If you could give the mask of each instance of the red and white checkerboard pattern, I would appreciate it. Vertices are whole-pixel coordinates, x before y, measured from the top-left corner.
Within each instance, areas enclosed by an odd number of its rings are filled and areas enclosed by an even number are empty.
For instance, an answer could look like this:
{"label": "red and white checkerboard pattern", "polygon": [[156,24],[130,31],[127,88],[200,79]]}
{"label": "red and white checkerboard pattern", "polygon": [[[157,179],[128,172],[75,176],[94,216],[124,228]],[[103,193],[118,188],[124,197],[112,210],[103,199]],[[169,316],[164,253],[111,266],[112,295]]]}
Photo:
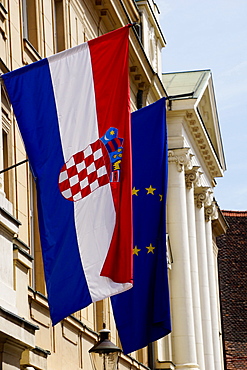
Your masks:
{"label": "red and white checkerboard pattern", "polygon": [[77,201],[85,197],[98,188],[110,182],[109,179],[106,168],[101,145],[103,145],[100,140],[98,140],[91,144],[85,149],[72,156],[63,166],[60,172],[59,179],[59,188],[63,196],[70,201]]}

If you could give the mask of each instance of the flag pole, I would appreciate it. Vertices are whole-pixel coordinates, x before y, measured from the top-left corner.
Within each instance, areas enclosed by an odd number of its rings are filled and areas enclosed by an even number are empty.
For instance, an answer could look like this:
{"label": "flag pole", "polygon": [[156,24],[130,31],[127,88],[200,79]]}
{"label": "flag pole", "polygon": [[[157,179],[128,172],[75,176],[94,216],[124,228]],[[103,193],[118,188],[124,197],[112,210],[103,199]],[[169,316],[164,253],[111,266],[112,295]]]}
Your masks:
{"label": "flag pole", "polygon": [[9,170],[14,168],[27,162],[28,162],[28,159],[26,159],[22,161],[9,167],[4,169],[0,171],[0,174],[5,173],[3,172],[9,171]]}

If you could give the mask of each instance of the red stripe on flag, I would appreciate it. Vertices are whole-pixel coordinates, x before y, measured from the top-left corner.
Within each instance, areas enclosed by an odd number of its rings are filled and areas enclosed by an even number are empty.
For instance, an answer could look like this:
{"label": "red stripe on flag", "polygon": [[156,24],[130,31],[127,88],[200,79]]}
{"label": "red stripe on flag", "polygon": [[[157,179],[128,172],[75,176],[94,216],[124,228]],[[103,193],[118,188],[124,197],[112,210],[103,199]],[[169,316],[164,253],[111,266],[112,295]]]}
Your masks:
{"label": "red stripe on flag", "polygon": [[[130,107],[129,76],[128,64],[129,56],[128,52],[129,46],[129,25],[95,39],[88,42],[90,49],[92,64],[99,132],[100,138],[111,127],[117,128],[119,137],[124,139],[124,146],[121,167],[120,182],[111,184],[116,213],[116,223],[112,240],[109,251],[102,270],[101,275],[106,276],[119,283],[133,282],[133,259],[132,250],[133,246],[132,227],[132,167],[131,152]],[[114,84],[111,83],[114,77]]]}

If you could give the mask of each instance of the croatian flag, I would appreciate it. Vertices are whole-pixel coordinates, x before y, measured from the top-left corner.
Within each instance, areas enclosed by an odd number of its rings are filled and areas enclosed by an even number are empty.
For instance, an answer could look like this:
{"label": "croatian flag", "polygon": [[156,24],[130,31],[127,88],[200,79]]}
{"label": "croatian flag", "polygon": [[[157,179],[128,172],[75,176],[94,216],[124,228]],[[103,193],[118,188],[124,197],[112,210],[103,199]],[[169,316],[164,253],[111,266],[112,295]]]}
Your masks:
{"label": "croatian flag", "polygon": [[69,315],[87,306],[91,303],[124,291],[132,287],[132,223],[131,186],[130,107],[128,69],[128,45],[129,25],[83,44],[6,74],[2,76],[14,110],[29,160],[36,182],[40,233],[49,306],[53,325]]}

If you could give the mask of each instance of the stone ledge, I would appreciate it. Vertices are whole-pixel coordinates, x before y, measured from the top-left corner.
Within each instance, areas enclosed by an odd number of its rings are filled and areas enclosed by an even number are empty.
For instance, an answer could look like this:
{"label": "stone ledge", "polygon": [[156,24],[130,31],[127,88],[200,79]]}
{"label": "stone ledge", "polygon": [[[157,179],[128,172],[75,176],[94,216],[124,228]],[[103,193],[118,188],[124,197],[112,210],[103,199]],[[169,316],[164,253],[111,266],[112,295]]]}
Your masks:
{"label": "stone ledge", "polygon": [[176,366],[175,365],[172,361],[157,361],[156,367],[155,370],[175,370]]}
{"label": "stone ledge", "polygon": [[14,313],[7,310],[0,306],[0,340],[5,341],[11,341],[22,346],[24,348],[35,348],[35,331],[40,329],[39,327],[26,320],[25,318],[21,317]]}
{"label": "stone ledge", "polygon": [[20,362],[21,365],[26,367],[30,366],[36,369],[40,369],[45,370],[47,369],[47,358],[51,353],[52,352],[48,351],[36,346],[34,349],[29,350],[25,350],[22,354],[22,356]]}
{"label": "stone ledge", "polygon": [[24,329],[34,333],[36,330],[40,330],[38,326],[33,324],[25,319],[7,310],[0,306],[0,317],[2,317],[13,323],[18,325],[24,328]]}
{"label": "stone ledge", "polygon": [[18,233],[19,226],[21,225],[21,222],[15,218],[5,209],[1,207],[0,208],[0,225],[2,225],[2,227],[8,230],[13,235]]}

